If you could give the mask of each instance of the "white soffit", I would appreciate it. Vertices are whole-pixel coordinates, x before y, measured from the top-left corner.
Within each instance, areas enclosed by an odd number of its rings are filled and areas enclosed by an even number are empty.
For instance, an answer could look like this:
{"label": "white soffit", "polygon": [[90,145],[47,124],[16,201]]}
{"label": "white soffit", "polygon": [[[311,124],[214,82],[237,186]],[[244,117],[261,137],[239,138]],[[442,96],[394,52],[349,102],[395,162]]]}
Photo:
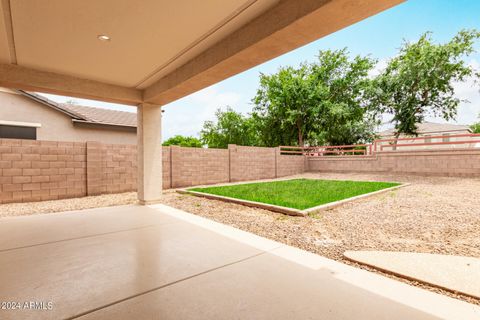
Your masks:
{"label": "white soffit", "polygon": [[39,123],[26,122],[10,121],[4,120],[0,120],[0,125],[13,126],[30,127],[34,127],[38,128],[41,127],[41,124]]}
{"label": "white soffit", "polygon": [[[186,0],[145,0],[141,1],[127,0],[50,0],[46,1],[32,0],[10,1],[17,62],[21,66],[85,78],[122,86],[143,88],[184,63],[227,35],[237,29],[275,4],[279,0],[210,0],[206,1]],[[0,31],[0,61],[9,57],[8,45],[2,13]],[[112,41],[101,42],[96,37],[102,34],[108,35]]]}

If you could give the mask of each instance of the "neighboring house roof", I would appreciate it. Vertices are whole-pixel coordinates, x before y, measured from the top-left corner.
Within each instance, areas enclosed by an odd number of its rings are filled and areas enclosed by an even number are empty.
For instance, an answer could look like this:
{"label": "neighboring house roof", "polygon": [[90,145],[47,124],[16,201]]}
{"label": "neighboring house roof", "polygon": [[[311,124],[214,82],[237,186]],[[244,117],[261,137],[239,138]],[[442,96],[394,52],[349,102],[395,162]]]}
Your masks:
{"label": "neighboring house roof", "polygon": [[62,107],[70,111],[80,115],[85,118],[85,121],[88,122],[122,126],[137,127],[137,118],[136,113],[106,109],[93,107],[89,107],[77,105],[69,104],[61,104],[61,108]]}
{"label": "neighboring house roof", "polygon": [[[455,132],[457,131],[462,132],[466,131],[471,132],[470,127],[466,125],[462,125],[443,123],[424,122],[424,123],[417,124],[417,132],[420,134],[440,133],[445,132]],[[393,128],[378,133],[379,136],[384,137],[392,136],[395,134],[395,130]]]}
{"label": "neighboring house roof", "polygon": [[104,125],[130,127],[137,127],[137,117],[136,113],[91,107],[55,102],[41,95],[34,93],[21,90],[17,91],[26,97],[36,101],[63,113],[64,113],[71,117],[73,122],[87,123],[100,125]]}

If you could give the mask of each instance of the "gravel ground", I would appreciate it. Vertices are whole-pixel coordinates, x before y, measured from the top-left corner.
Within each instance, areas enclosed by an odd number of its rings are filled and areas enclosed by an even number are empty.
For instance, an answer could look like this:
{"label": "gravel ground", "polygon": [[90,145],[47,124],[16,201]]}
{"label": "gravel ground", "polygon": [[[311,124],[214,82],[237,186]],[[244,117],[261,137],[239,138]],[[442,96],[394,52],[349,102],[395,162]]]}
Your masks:
{"label": "gravel ground", "polygon": [[[480,257],[480,179],[360,174],[309,173],[296,176],[312,178],[333,179],[408,182],[409,186],[393,191],[360,200],[323,212],[307,217],[294,217],[259,209],[167,191],[164,196],[162,203],[290,245],[353,265],[358,265],[343,258],[343,252],[347,250],[381,250],[422,252]],[[34,203],[12,204],[0,205],[0,216],[32,214],[135,203],[136,193],[121,194]],[[454,294],[422,284],[406,280],[399,279],[406,282],[480,305],[480,300]],[[392,275],[384,274],[390,277],[398,278]],[[371,271],[371,268],[360,266]]]}
{"label": "gravel ground", "polygon": [[137,202],[137,198],[136,193],[130,192],[131,193],[112,194],[69,199],[24,203],[0,204],[0,218],[4,217],[13,216],[29,215],[67,211],[78,210],[101,207],[132,204]]}
{"label": "gravel ground", "polygon": [[[369,270],[373,269],[346,260],[342,253],[347,250],[375,250],[420,252],[480,257],[480,179],[359,174],[320,174],[308,173],[296,177],[331,179],[385,181],[408,182],[409,186],[393,191],[360,200],[308,217],[294,217],[259,209],[228,203],[169,192],[165,194],[163,202],[168,205],[290,245]],[[373,270],[388,276],[419,286],[480,305],[480,300],[459,295]]]}
{"label": "gravel ground", "polygon": [[308,217],[293,217],[264,210],[168,192],[164,198],[164,203],[227,224],[318,253],[331,258],[339,259],[345,250],[382,250],[422,252],[473,256],[480,258],[480,179],[469,179],[428,177],[348,174],[306,174],[300,176],[312,178],[408,182],[412,185],[400,189],[360,200]]}

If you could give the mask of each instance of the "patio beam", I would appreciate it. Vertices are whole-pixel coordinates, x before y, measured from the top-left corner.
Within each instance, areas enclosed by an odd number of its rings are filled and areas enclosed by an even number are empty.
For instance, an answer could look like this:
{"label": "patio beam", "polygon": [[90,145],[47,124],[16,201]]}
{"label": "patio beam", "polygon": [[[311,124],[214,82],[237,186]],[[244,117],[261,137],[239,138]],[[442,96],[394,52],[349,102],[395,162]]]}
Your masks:
{"label": "patio beam", "polygon": [[146,88],[144,94],[144,101],[163,105],[173,101],[225,79],[336,31],[348,26],[400,3],[405,0],[301,0],[285,0],[219,42],[185,64]]}
{"label": "patio beam", "polygon": [[67,75],[33,69],[11,64],[0,64],[0,86],[31,91],[55,94],[118,103],[130,105],[136,105],[142,102],[142,91],[140,90],[114,85],[92,80],[83,79]]}
{"label": "patio beam", "polygon": [[137,185],[138,199],[140,204],[148,204],[157,202],[161,199],[163,183],[162,174],[162,152],[161,129],[161,121],[162,113],[161,106],[144,103],[137,106],[137,130],[138,178]]}

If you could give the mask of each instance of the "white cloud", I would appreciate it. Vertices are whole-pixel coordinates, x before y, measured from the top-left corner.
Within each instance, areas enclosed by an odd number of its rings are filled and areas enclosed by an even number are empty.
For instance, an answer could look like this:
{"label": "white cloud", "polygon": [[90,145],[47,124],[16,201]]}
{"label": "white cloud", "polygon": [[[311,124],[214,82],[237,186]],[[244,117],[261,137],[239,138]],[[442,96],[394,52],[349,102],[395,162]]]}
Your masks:
{"label": "white cloud", "polygon": [[372,78],[380,74],[387,66],[389,60],[387,59],[380,59],[372,70],[369,71],[368,75],[371,79]]}
{"label": "white cloud", "polygon": [[[480,83],[473,78],[469,78],[464,82],[459,82],[454,84],[455,94],[459,99],[467,101],[461,103],[458,109],[458,113],[456,121],[448,121],[452,123],[467,124],[471,124],[477,121],[480,114]],[[480,69],[480,64],[476,59],[472,59],[468,64],[476,70],[479,71]],[[431,118],[428,120],[439,122],[445,122],[444,120],[436,118]]]}
{"label": "white cloud", "polygon": [[457,97],[463,100],[467,100],[469,102],[462,102],[459,107],[458,111],[457,122],[461,124],[470,124],[478,120],[480,113],[480,87],[478,83],[475,83],[473,79],[469,79],[469,80],[463,83],[459,83],[455,84],[455,89]]}
{"label": "white cloud", "polygon": [[165,139],[178,134],[183,135],[188,135],[197,136],[202,127],[204,122],[215,118],[215,112],[218,108],[222,108],[226,106],[230,106],[238,111],[237,107],[243,97],[239,93],[226,91],[222,91],[216,86],[212,86],[179,100],[169,104],[164,107],[165,112],[163,119],[163,135]]}

